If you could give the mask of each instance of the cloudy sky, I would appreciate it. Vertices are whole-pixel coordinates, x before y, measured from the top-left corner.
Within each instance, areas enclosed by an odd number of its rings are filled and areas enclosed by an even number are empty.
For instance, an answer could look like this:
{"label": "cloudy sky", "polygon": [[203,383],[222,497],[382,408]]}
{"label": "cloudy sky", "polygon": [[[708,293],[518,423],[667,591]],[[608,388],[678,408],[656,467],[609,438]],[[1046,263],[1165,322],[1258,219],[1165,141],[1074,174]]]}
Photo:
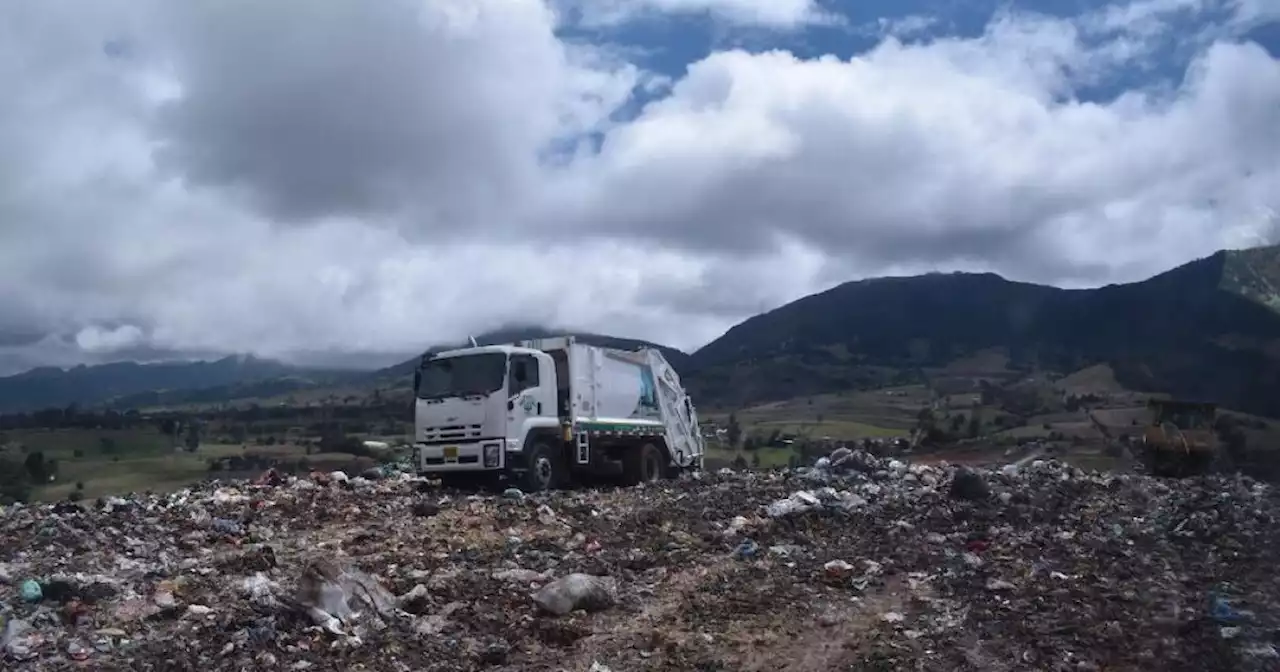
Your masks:
{"label": "cloudy sky", "polygon": [[1077,287],[1135,280],[1217,250],[1271,240],[1280,208],[1280,3],[1275,0],[1039,0],[471,0],[6,0],[0,11],[0,371],[112,359],[243,352],[310,362],[409,351],[507,323],[538,323],[648,338],[692,350],[749,315],[853,278],[934,270],[992,270],[1014,279]]}

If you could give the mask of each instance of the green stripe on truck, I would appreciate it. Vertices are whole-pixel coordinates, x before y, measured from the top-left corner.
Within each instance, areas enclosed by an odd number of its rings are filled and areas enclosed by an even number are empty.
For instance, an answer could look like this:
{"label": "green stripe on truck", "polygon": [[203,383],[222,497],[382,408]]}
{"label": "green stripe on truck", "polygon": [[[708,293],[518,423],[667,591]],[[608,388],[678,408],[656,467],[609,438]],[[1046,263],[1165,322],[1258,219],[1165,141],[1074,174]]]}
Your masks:
{"label": "green stripe on truck", "polygon": [[660,425],[645,423],[612,423],[590,422],[579,422],[578,427],[581,431],[596,432],[651,434],[662,434],[666,430]]}

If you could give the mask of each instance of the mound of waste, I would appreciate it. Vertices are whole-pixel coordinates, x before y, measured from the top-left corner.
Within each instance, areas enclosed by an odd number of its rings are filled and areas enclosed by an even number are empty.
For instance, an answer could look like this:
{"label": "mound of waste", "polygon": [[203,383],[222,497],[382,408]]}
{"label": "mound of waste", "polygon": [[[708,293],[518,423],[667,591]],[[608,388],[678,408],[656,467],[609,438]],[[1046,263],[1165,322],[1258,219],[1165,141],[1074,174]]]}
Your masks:
{"label": "mound of waste", "polygon": [[0,513],[0,667],[23,670],[770,670],[1280,670],[1277,496],[1268,486],[1243,478],[1208,477],[1178,481],[1083,472],[1055,461],[1038,461],[993,471],[910,464],[842,450],[812,468],[785,472],[697,474],[660,485],[528,495],[513,490],[493,495],[446,491],[409,475],[349,478],[342,473],[207,485],[164,496],[133,496],[77,505],[12,506]]}

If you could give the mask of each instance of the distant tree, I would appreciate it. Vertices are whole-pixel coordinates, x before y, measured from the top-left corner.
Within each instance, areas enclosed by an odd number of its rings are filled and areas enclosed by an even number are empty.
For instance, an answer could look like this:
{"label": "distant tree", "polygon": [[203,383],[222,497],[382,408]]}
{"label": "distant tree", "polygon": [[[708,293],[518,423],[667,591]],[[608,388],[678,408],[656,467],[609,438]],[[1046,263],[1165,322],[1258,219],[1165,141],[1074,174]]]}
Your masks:
{"label": "distant tree", "polygon": [[735,449],[739,446],[739,442],[741,438],[741,428],[739,424],[735,413],[731,413],[728,420],[727,437],[730,447]]}
{"label": "distant tree", "polygon": [[42,483],[47,482],[48,476],[46,469],[46,464],[43,453],[39,451],[28,454],[24,461],[24,469],[31,482],[38,483]]}
{"label": "distant tree", "polygon": [[0,504],[11,504],[17,502],[28,502],[31,494],[31,483],[24,468],[14,461],[0,459]]}
{"label": "distant tree", "polygon": [[958,433],[964,425],[964,416],[958,414],[951,417],[950,426],[951,433]]}
{"label": "distant tree", "polygon": [[199,448],[200,442],[200,431],[198,421],[191,419],[186,424],[186,431],[184,439],[184,447],[189,452],[194,452]]}
{"label": "distant tree", "polygon": [[968,436],[971,438],[975,438],[979,436],[981,432],[982,426],[981,417],[977,414],[972,414],[969,420],[968,427]]}
{"label": "distant tree", "polygon": [[759,469],[761,465],[761,459],[759,451],[753,453],[751,461],[752,468]]}

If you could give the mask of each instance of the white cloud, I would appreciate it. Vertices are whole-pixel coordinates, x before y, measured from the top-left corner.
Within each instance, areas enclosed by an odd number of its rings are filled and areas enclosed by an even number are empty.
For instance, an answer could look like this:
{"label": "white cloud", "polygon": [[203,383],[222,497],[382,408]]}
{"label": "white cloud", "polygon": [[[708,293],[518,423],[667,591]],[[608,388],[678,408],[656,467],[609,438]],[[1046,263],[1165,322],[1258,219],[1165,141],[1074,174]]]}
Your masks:
{"label": "white cloud", "polygon": [[596,27],[614,25],[645,16],[672,15],[708,15],[732,24],[780,29],[790,29],[805,25],[839,22],[838,15],[823,8],[817,0],[554,0],[563,11],[576,14],[584,25]]}
{"label": "white cloud", "polygon": [[896,18],[880,17],[875,23],[875,33],[882,37],[893,37],[901,39],[924,35],[937,26],[939,20],[937,16],[917,15],[910,15]]}
{"label": "white cloud", "polygon": [[[798,58],[786,52],[719,51],[691,65],[664,89],[612,49],[556,39],[556,17],[538,0],[226,3],[105,2],[87,14],[56,0],[0,7],[0,79],[10,103],[0,111],[0,350],[0,368],[132,352],[403,352],[511,322],[552,323],[697,347],[743,317],[855,276],[943,269],[993,270],[1021,279],[1079,285],[1134,279],[1275,231],[1260,213],[1280,209],[1280,63],[1255,45],[1223,41],[1201,49],[1186,81],[1175,89],[1137,88],[1103,103],[1074,100],[1081,87],[1127,73],[1126,31],[1099,39],[1088,22],[1003,14],[980,36],[906,45],[892,39],[850,60]],[[628,122],[612,116],[635,86],[660,96]]]}
{"label": "white cloud", "polygon": [[1280,21],[1280,4],[1272,0],[1231,0],[1236,10],[1235,14],[1240,22],[1248,24],[1259,24],[1272,21]]}
{"label": "white cloud", "polygon": [[75,343],[81,349],[89,353],[112,352],[123,350],[139,346],[145,342],[145,337],[141,330],[133,325],[124,325],[110,329],[95,326],[86,327],[75,335]]}
{"label": "white cloud", "polygon": [[1194,15],[1221,5],[1221,0],[1139,0],[1126,4],[1112,4],[1087,17],[1084,23],[1093,30],[1101,30],[1125,32],[1149,35],[1164,32],[1168,20],[1179,15]]}

